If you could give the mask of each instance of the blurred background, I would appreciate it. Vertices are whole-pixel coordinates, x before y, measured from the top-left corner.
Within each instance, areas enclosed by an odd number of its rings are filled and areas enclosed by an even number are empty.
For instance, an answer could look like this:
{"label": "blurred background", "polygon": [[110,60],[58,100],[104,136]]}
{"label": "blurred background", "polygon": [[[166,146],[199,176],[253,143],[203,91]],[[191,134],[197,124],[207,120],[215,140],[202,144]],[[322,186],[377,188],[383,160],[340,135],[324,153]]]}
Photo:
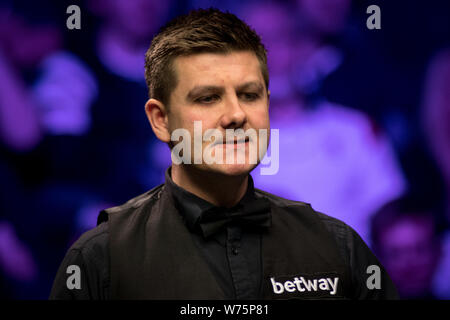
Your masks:
{"label": "blurred background", "polygon": [[[169,19],[195,8],[212,6],[235,13],[259,33],[268,51],[271,99],[270,103],[271,129],[279,129],[280,160],[278,174],[270,176],[261,175],[258,167],[252,174],[257,187],[290,199],[308,202],[317,210],[345,221],[357,231],[386,268],[404,299],[450,299],[450,1],[293,0],[289,1],[135,0],[43,0],[37,1],[3,0],[0,4],[0,295],[2,299],[47,299],[57,270],[67,250],[82,233],[94,227],[99,210],[120,204],[163,182],[165,169],[170,165],[170,152],[166,145],[157,141],[145,116],[144,105],[148,97],[144,77],[144,56],[153,36]],[[368,30],[366,23],[371,14],[365,11],[373,3],[381,8],[381,29]],[[66,20],[72,15],[65,10],[74,3],[81,9],[81,29],[68,30]]]}

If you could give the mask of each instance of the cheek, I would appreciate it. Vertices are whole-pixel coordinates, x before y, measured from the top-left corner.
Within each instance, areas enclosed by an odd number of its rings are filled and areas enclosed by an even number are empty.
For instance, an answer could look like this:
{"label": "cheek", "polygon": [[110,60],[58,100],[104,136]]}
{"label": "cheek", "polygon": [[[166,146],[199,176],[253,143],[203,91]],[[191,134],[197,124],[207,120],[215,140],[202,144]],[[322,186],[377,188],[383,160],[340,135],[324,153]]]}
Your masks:
{"label": "cheek", "polygon": [[[193,123],[192,125],[192,129],[190,123],[181,117],[177,116],[178,117],[169,118],[169,124],[168,128],[172,138],[173,135],[178,135],[182,132],[179,130],[186,130],[190,133],[194,132],[193,131]],[[183,132],[183,136],[187,133]]]}
{"label": "cheek", "polygon": [[254,129],[269,129],[269,114],[267,109],[262,109],[260,110],[256,110],[252,111],[249,115],[249,121],[251,125]]}
{"label": "cheek", "polygon": [[[189,112],[191,113],[186,113],[178,116],[172,123],[170,127],[170,131],[172,132],[176,129],[183,129],[187,131],[190,135],[192,144],[194,143],[195,137],[195,132],[202,134],[208,129],[213,128],[217,128],[217,124],[212,117],[208,114],[204,112]],[[199,129],[199,131],[195,131],[195,128]]]}
{"label": "cheek", "polygon": [[199,120],[197,116],[194,114],[190,112],[183,112],[179,109],[175,109],[177,110],[172,110],[172,114],[169,118],[169,126],[171,130],[183,128],[189,130],[193,129],[194,125],[194,121]]}
{"label": "cheek", "polygon": [[194,125],[194,121],[199,121],[201,124],[202,128],[202,132],[203,132],[208,129],[215,129],[220,127],[221,115],[221,114],[211,108],[210,109],[206,108],[205,109],[197,110],[193,112],[188,115],[186,115],[185,121],[190,123],[189,124],[193,129]]}

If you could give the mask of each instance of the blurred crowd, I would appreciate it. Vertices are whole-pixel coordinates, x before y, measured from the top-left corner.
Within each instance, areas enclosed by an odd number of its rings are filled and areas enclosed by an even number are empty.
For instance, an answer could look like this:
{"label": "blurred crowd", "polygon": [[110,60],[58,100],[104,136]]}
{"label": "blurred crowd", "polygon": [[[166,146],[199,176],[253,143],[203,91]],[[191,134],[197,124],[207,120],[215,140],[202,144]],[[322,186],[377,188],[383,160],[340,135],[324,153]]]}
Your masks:
{"label": "blurred crowd", "polygon": [[69,30],[66,25],[68,1],[51,0],[34,1],[11,0],[0,3],[0,299],[47,299],[54,277],[67,249],[84,232],[94,227],[100,210],[122,203],[164,182],[164,171],[170,164],[170,150],[154,136],[145,116],[144,105],[148,97],[144,76],[144,55],[154,34],[171,18],[195,8],[212,6],[235,13],[259,33],[268,51],[271,129],[279,129],[279,171],[274,175],[261,175],[258,167],[252,174],[256,187],[293,200],[309,202],[316,210],[341,219],[354,228],[374,251],[391,276],[403,299],[450,299],[450,4],[445,1],[380,2],[381,30],[368,30],[366,8],[378,1],[334,0],[251,0],[241,1],[185,0],[92,0],[76,1],[81,10],[81,29]]}

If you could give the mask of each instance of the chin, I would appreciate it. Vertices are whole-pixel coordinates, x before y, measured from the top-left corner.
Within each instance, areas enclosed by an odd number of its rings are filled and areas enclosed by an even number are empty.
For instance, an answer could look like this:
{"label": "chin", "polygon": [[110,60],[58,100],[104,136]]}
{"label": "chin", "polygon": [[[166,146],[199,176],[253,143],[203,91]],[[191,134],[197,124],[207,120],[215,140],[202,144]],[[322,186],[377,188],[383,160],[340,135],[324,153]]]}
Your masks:
{"label": "chin", "polygon": [[245,176],[249,174],[256,166],[255,164],[214,164],[210,165],[203,165],[203,170],[226,176]]}

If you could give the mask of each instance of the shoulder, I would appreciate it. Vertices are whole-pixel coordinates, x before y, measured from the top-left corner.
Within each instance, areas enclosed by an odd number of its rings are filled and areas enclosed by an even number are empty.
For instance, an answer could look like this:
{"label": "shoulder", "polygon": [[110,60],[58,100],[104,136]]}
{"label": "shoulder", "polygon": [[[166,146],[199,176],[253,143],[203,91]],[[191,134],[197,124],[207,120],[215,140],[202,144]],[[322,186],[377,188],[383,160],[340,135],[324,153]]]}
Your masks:
{"label": "shoulder", "polygon": [[109,235],[109,226],[108,222],[104,222],[96,227],[83,233],[72,245],[67,252],[63,264],[81,264],[87,266],[94,266],[98,269],[102,269],[107,266],[109,255],[109,249],[108,245]]}
{"label": "shoulder", "polygon": [[97,226],[94,228],[83,233],[80,237],[71,247],[69,251],[75,250],[76,251],[97,251],[105,248],[107,244],[110,230],[110,222],[109,220],[110,216],[122,213],[131,213],[145,205],[152,205],[159,197],[164,185],[160,185],[140,195],[129,200],[125,203],[121,205],[105,209],[100,212],[97,221]]}
{"label": "shoulder", "polygon": [[290,200],[262,190],[260,189],[255,188],[255,193],[256,197],[260,198],[264,198],[268,200],[271,204],[272,206],[284,208],[292,207],[300,209],[312,209],[309,203],[298,201]]}
{"label": "shoulder", "polygon": [[294,214],[307,215],[314,217],[321,221],[326,226],[329,231],[339,233],[347,233],[352,231],[352,228],[350,227],[344,222],[338,219],[323,213],[314,210],[311,204],[305,202],[292,200],[287,199],[264,191],[259,189],[255,189],[255,193],[257,197],[263,197],[267,199],[273,206],[281,208],[289,208]]}
{"label": "shoulder", "polygon": [[100,225],[101,223],[109,220],[109,216],[113,215],[126,214],[131,213],[145,206],[150,206],[154,205],[157,200],[160,199],[161,193],[164,189],[164,184],[162,184],[140,195],[129,200],[124,204],[106,209],[101,212],[98,217],[97,224]]}
{"label": "shoulder", "polygon": [[94,228],[87,231],[82,234],[75,243],[71,246],[69,250],[80,250],[78,251],[87,250],[91,251],[93,250],[97,250],[106,245],[108,237],[109,229],[108,222],[103,222]]}
{"label": "shoulder", "polygon": [[[107,296],[107,292],[109,285],[109,261],[108,238],[108,223],[104,222],[95,228],[83,233],[80,237],[68,250],[59,268],[55,277],[50,295],[50,299],[65,300],[103,299]],[[78,290],[74,290],[66,284],[74,279],[79,279]]]}
{"label": "shoulder", "polygon": [[291,200],[257,189],[255,189],[256,196],[268,199],[272,206],[281,209],[276,212],[279,214],[288,214],[295,217],[301,218],[299,221],[315,223],[323,226],[328,234],[332,236],[333,241],[337,244],[340,253],[347,262],[351,257],[351,251],[354,247],[353,244],[355,240],[359,242],[359,238],[355,230],[343,221],[321,212],[316,211],[309,203]]}
{"label": "shoulder", "polygon": [[[335,247],[342,259],[351,276],[351,296],[355,299],[397,299],[397,292],[393,283],[383,266],[355,230],[344,222],[340,220],[323,213],[316,211],[307,203],[289,200],[260,190],[255,190],[257,196],[266,198],[271,202],[272,208],[277,207],[276,213],[279,218],[291,222],[296,222],[306,224],[307,229],[314,229],[314,232],[322,232],[318,235],[320,239],[330,239],[335,243]],[[381,290],[372,290],[367,287],[366,283],[369,276],[368,271],[368,267],[378,266]],[[288,215],[300,218],[298,219],[289,219],[285,217]],[[317,227],[320,225],[326,228]]]}

